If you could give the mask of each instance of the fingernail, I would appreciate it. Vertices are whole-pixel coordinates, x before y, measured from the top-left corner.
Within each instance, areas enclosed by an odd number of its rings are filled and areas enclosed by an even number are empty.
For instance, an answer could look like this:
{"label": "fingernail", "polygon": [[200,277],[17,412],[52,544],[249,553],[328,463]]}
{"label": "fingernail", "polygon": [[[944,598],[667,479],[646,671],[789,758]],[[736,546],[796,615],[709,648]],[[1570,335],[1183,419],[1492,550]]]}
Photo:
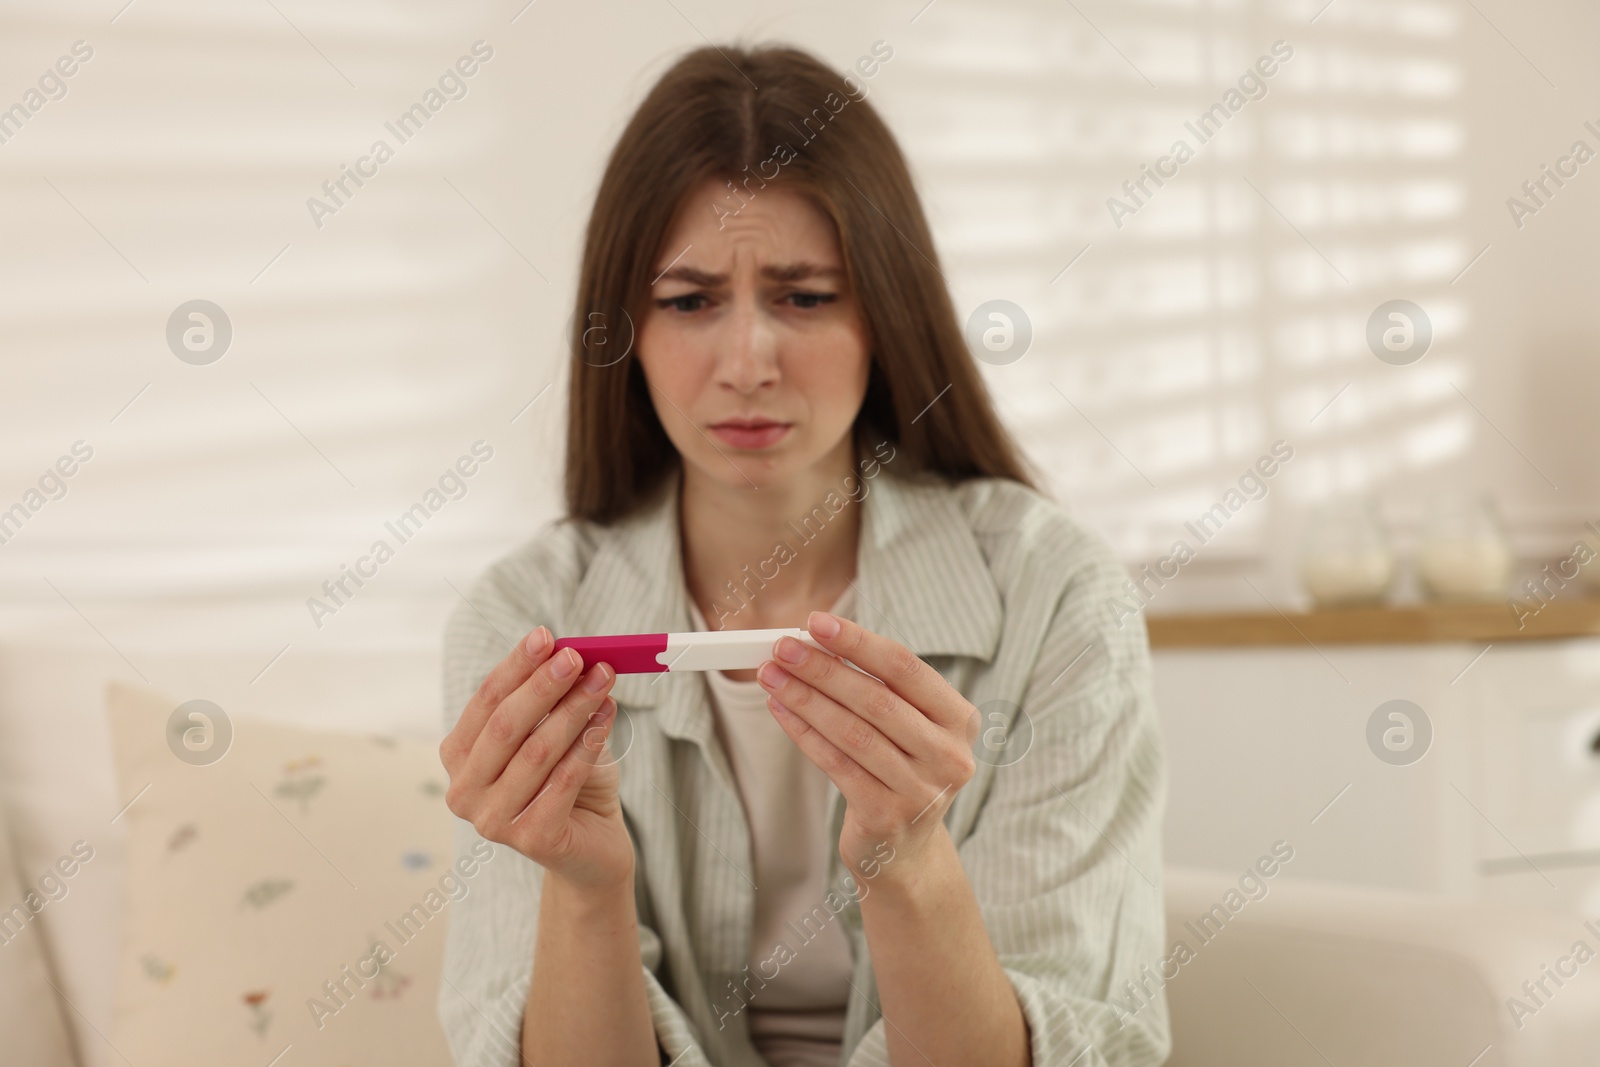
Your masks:
{"label": "fingernail", "polygon": [[771,688],[775,688],[783,684],[785,675],[783,671],[775,664],[768,662],[761,667],[758,673],[758,677],[761,683]]}
{"label": "fingernail", "polygon": [[808,619],[808,629],[815,635],[822,638],[834,638],[840,631],[840,623],[838,619],[826,612],[812,612]]}
{"label": "fingernail", "polygon": [[527,636],[524,643],[527,654],[531,657],[541,655],[551,642],[551,635],[547,628],[541,625]]}
{"label": "fingernail", "polygon": [[602,724],[610,718],[616,707],[615,700],[608,696],[599,708],[588,717],[589,723],[598,725]]}
{"label": "fingernail", "polygon": [[580,666],[581,658],[578,653],[569,647],[561,651],[553,660],[551,670],[554,677],[561,679],[571,676]]}
{"label": "fingernail", "polygon": [[604,689],[609,680],[609,674],[607,666],[602,663],[592,668],[581,687],[582,691],[589,694],[595,694]]}
{"label": "fingernail", "polygon": [[798,664],[806,658],[807,650],[801,643],[790,637],[782,637],[777,644],[776,653],[778,658],[792,664]]}

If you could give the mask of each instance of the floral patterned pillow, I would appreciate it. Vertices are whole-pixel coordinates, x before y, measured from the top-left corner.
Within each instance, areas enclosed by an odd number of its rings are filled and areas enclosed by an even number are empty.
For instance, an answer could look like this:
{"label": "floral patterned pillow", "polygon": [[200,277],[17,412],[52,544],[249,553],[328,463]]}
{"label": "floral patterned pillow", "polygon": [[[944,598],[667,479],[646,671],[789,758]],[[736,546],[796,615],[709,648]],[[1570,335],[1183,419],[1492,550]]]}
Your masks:
{"label": "floral patterned pillow", "polygon": [[128,845],[123,944],[111,1044],[131,1063],[292,1065],[443,1064],[450,1058],[434,1011],[449,905],[472,891],[476,873],[498,850],[454,858],[451,841],[452,819],[442,800],[446,779],[433,744],[401,738],[318,731],[229,716],[206,701],[179,702],[137,687],[114,683],[108,687],[108,706]]}

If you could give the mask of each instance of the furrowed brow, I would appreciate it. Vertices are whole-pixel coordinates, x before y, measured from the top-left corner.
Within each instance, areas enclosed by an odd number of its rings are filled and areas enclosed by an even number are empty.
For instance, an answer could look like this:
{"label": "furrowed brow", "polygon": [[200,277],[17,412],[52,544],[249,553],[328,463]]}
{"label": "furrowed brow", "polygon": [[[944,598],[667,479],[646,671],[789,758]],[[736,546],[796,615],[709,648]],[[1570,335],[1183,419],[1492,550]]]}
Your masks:
{"label": "furrowed brow", "polygon": [[770,265],[762,268],[761,273],[767,279],[780,282],[793,282],[815,277],[831,277],[837,279],[842,278],[843,272],[837,268],[824,266],[807,262],[785,265]]}
{"label": "furrowed brow", "polygon": [[695,286],[711,288],[724,284],[727,280],[727,275],[710,273],[685,265],[679,265],[670,268],[657,277],[657,283],[668,280],[682,281]]}
{"label": "furrowed brow", "polygon": [[[844,273],[840,269],[807,262],[764,266],[760,272],[765,279],[783,283],[795,282],[811,278],[827,278],[842,279]],[[725,274],[711,273],[689,265],[679,264],[666,270],[658,277],[657,282],[672,280],[700,287],[713,288],[726,284],[729,277]]]}

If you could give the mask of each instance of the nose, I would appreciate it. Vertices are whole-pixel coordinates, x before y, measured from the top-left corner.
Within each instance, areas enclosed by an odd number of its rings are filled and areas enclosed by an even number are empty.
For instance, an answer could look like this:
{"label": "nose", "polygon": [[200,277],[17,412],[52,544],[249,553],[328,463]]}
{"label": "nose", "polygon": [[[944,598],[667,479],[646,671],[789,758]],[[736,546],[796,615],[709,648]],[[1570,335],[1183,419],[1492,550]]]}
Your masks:
{"label": "nose", "polygon": [[743,297],[736,300],[719,332],[716,378],[718,384],[742,394],[754,393],[764,386],[775,384],[778,378],[778,348],[776,334],[767,318],[756,306],[753,298]]}

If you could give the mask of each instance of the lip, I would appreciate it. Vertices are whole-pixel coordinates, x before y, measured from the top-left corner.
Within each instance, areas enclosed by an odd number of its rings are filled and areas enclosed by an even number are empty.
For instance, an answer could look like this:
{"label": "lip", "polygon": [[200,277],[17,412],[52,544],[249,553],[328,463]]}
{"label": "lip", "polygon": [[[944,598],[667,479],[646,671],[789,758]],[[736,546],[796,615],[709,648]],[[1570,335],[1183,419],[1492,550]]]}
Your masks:
{"label": "lip", "polygon": [[712,433],[725,443],[739,450],[762,450],[772,447],[784,438],[792,428],[793,424],[762,418],[743,419],[737,418],[722,421],[710,427]]}

